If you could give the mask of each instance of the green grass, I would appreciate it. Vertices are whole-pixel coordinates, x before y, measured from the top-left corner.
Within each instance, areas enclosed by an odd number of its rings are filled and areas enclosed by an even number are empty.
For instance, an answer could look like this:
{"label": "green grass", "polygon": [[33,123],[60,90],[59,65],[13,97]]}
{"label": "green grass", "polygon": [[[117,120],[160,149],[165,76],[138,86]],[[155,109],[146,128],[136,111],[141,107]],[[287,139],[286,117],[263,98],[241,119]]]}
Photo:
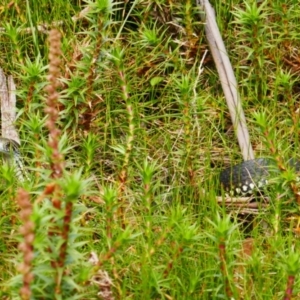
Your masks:
{"label": "green grass", "polygon": [[[287,158],[298,157],[299,142],[300,40],[299,27],[300,15],[299,0],[253,1],[212,1],[220,29],[236,75],[256,157],[272,155],[283,170],[268,193],[270,202],[266,209],[259,208],[255,216],[240,215],[238,208],[232,211],[224,204],[217,203],[216,196],[222,196],[217,178],[220,170],[242,161],[213,59],[208,52],[201,64],[207,45],[199,9],[193,1],[110,1],[106,0],[86,1],[4,1],[0,4],[0,65],[7,75],[13,75],[17,88],[18,119],[16,123],[22,143],[21,150],[31,180],[23,186],[28,191],[32,205],[29,209],[33,228],[24,214],[27,196],[16,197],[17,186],[12,171],[5,165],[1,167],[0,224],[0,299],[117,299],[283,299],[287,288],[292,287],[295,300],[300,294],[300,281],[297,275],[300,267],[299,246],[299,204],[296,197],[298,189],[293,172],[285,169]],[[44,113],[51,93],[47,93],[50,45],[47,32],[56,21],[62,38],[58,104],[53,107],[60,114],[56,125],[62,132],[57,136],[59,153],[63,155],[64,169],[62,176],[52,179],[51,172],[58,162],[53,158],[54,145],[48,145],[49,131],[46,122],[50,112]],[[91,7],[85,17],[75,21],[71,19],[87,6]],[[29,298],[21,288],[28,287],[22,280],[34,275],[29,284],[31,293]],[[94,264],[88,261],[92,251],[98,259]],[[31,263],[23,254],[34,255]],[[17,246],[25,240],[27,248]],[[43,25],[43,31],[36,30],[38,25]],[[54,206],[58,197],[61,207]],[[60,255],[66,249],[66,258]],[[34,241],[29,236],[34,231]]]}

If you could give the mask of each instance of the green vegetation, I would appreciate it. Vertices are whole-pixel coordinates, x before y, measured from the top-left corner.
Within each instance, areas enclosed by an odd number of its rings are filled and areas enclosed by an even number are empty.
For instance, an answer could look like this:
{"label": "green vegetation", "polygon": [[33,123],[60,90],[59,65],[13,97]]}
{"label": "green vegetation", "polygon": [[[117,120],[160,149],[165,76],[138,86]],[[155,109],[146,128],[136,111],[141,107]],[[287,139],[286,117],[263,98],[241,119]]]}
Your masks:
{"label": "green vegetation", "polygon": [[[224,201],[218,202],[216,197],[222,194],[216,177],[223,168],[242,161],[213,59],[209,54],[199,7],[192,1],[151,0],[129,1],[90,0],[16,1],[2,0],[0,6],[0,66],[7,75],[12,75],[17,85],[18,117],[16,124],[22,142],[21,151],[31,179],[28,183],[17,183],[7,165],[1,166],[0,225],[0,299],[284,299],[297,299],[300,295],[299,215],[298,184],[293,173],[284,167],[287,159],[298,155],[299,139],[300,6],[297,0],[249,0],[211,1],[236,75],[256,156],[273,156],[283,171],[267,193],[269,204],[264,207],[262,199],[253,215],[240,214],[242,207],[229,208]],[[57,28],[62,38],[54,31],[49,42],[49,30]]]}

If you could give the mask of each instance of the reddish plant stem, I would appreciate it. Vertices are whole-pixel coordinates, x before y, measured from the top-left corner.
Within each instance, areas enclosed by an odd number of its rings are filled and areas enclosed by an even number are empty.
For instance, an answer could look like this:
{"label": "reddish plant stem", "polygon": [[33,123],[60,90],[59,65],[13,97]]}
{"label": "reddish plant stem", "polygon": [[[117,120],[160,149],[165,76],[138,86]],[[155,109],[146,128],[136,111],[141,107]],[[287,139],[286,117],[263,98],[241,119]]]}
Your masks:
{"label": "reddish plant stem", "polygon": [[182,253],[183,251],[183,247],[179,245],[178,245],[173,255],[173,258],[169,261],[167,266],[164,272],[164,277],[166,278],[170,272],[173,268],[173,265],[174,263]]}
{"label": "reddish plant stem", "polygon": [[289,277],[288,275],[287,286],[285,292],[284,300],[291,300],[292,298],[293,287],[294,285],[295,277],[294,275],[290,275]]}
{"label": "reddish plant stem", "polygon": [[64,221],[61,236],[62,234],[63,243],[60,249],[60,252],[58,260],[58,265],[59,267],[63,267],[66,259],[67,254],[68,238],[69,238],[70,226],[72,218],[73,204],[72,202],[68,202],[66,205],[65,212]]}
{"label": "reddish plant stem", "polygon": [[32,261],[34,257],[34,250],[33,246],[34,236],[34,224],[29,217],[32,215],[32,206],[30,200],[29,193],[23,189],[19,189],[17,193],[16,200],[20,207],[20,218],[24,224],[20,229],[20,231],[23,236],[23,241],[19,244],[19,248],[23,253],[23,263],[19,266],[19,270],[23,275],[23,285],[20,290],[20,295],[22,300],[30,300],[32,293],[30,286],[34,276],[32,272]]}
{"label": "reddish plant stem", "polygon": [[[61,42],[61,36],[58,30],[53,29],[50,33],[49,38],[50,49],[49,52],[49,74],[48,78],[49,84],[46,89],[48,94],[45,111],[48,117],[46,123],[46,125],[49,131],[49,139],[48,144],[51,151],[50,163],[52,172],[51,177],[55,180],[47,185],[43,193],[45,195],[50,195],[54,209],[60,210],[63,208],[62,203],[62,193],[61,188],[57,180],[63,176],[64,162],[63,157],[59,150],[60,132],[56,124],[58,120],[59,112],[58,108],[59,104],[58,100],[59,96],[57,90],[60,86],[59,80],[60,72]],[[55,292],[59,296],[61,293],[61,281],[60,269],[64,267],[67,254],[68,240],[72,216],[73,202],[67,202],[64,211],[64,217],[62,221],[62,225],[55,223],[49,230],[48,234],[50,238],[61,238],[62,242],[61,247],[59,248],[57,257],[51,261],[51,266],[56,269],[55,282],[56,283]],[[53,251],[49,249],[50,252]]]}

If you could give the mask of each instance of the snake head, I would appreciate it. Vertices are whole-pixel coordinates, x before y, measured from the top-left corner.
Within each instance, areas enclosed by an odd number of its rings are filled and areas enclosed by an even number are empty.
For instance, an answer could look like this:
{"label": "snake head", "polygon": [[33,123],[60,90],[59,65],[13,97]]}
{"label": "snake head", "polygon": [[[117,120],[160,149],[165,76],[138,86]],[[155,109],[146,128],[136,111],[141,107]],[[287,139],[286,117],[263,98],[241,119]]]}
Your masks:
{"label": "snake head", "polygon": [[1,137],[0,140],[0,153],[2,153],[6,155],[15,154],[19,154],[19,149],[20,145],[15,141],[11,139]]}
{"label": "snake head", "polygon": [[3,159],[13,166],[15,170],[15,174],[17,178],[20,182],[22,182],[26,179],[28,179],[28,177],[22,161],[22,158],[20,154],[19,149],[20,145],[15,141],[11,139],[0,137],[0,151],[3,155]]}

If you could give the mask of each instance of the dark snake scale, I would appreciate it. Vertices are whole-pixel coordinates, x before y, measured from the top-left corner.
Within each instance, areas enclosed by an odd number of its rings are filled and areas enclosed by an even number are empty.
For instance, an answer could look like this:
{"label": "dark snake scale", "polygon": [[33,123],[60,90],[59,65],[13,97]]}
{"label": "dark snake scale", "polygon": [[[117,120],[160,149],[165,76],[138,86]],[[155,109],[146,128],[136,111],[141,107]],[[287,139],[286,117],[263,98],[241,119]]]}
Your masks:
{"label": "dark snake scale", "polygon": [[[233,195],[241,195],[246,196],[251,194],[255,191],[259,191],[268,183],[268,179],[281,173],[273,159],[265,158],[257,158],[259,159],[250,160],[226,169],[221,172],[219,177],[222,188],[223,187],[224,191]],[[290,167],[294,169],[296,172],[300,172],[300,162],[294,159],[288,161]]]}

